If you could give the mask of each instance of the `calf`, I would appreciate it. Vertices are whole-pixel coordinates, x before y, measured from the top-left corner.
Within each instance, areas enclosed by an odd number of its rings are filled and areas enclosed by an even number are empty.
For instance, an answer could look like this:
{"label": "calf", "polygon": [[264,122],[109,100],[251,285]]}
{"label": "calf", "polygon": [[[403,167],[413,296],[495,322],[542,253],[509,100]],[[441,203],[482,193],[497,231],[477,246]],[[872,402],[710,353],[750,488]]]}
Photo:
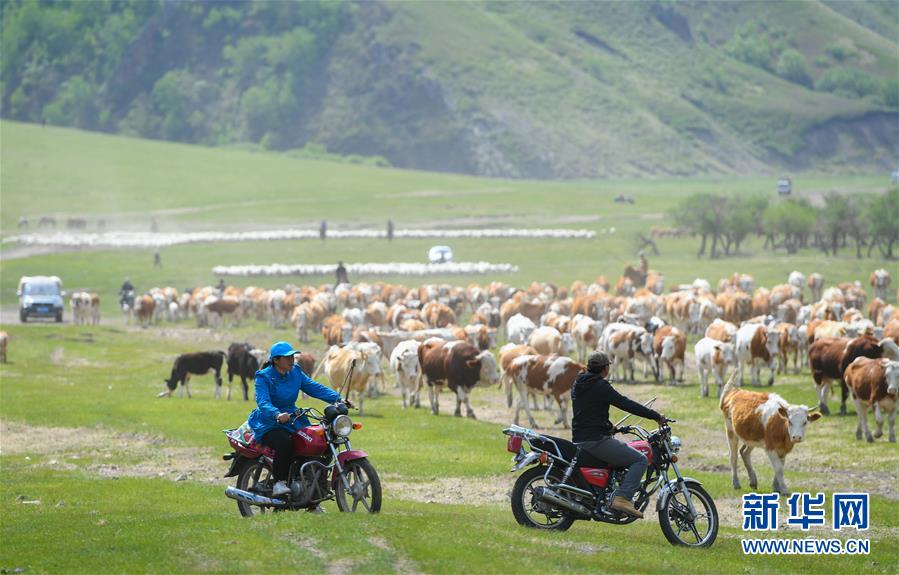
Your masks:
{"label": "calf", "polygon": [[254,354],[254,349],[249,343],[231,343],[227,351],[227,371],[229,384],[226,397],[229,401],[231,397],[232,382],[235,375],[240,378],[243,390],[243,394],[244,400],[248,400],[248,388],[247,379],[254,380],[255,374],[260,368],[258,353]]}
{"label": "calf", "polygon": [[767,384],[773,385],[777,364],[780,335],[778,331],[761,324],[747,324],[740,327],[735,337],[735,347],[741,386],[744,381],[744,367],[749,365],[751,372],[752,384],[756,386],[760,385],[760,373],[762,365],[767,365],[771,371]]}
{"label": "calf", "polygon": [[700,379],[701,397],[708,397],[708,378],[710,373],[714,374],[718,389],[717,394],[720,398],[724,384],[724,375],[728,365],[734,365],[736,361],[733,343],[726,343],[706,336],[694,345],[695,360]]}
{"label": "calf", "polygon": [[407,406],[407,396],[409,406],[420,407],[420,388],[418,384],[420,380],[420,368],[418,354],[418,349],[421,344],[415,340],[408,340],[400,343],[391,351],[389,362],[390,366],[396,375],[396,379],[401,391],[404,410]]}
{"label": "calf", "polygon": [[873,337],[863,336],[852,339],[846,338],[825,338],[817,340],[809,347],[809,361],[819,400],[819,408],[824,415],[829,415],[830,411],[827,404],[833,380],[839,380],[841,388],[841,398],[840,415],[847,415],[846,400],[849,394],[849,390],[843,377],[846,367],[858,357],[868,357],[876,360],[882,356],[883,349]]}
{"label": "calf", "polygon": [[221,351],[209,351],[184,354],[177,357],[174,362],[170,378],[162,380],[166,383],[168,390],[159,393],[157,397],[171,396],[180,382],[179,399],[183,396],[181,391],[185,391],[190,399],[189,383],[191,375],[204,375],[213,370],[215,377],[215,399],[221,398],[221,391],[222,381],[220,372],[225,358],[225,353]]}
{"label": "calf", "polygon": [[[889,432],[889,442],[896,442],[895,425],[897,401],[897,393],[899,393],[899,361],[892,361],[886,358],[874,359],[859,357],[849,364],[844,373],[844,378],[853,395],[859,421],[856,432],[856,439],[861,439],[863,430],[868,443],[872,443],[875,437],[883,436],[883,411],[888,412]],[[872,436],[867,424],[867,411],[873,408],[877,425],[877,432]]]}
{"label": "calf", "polygon": [[519,398],[517,402],[514,421],[517,426],[519,421],[520,411],[523,403],[531,427],[538,428],[528,404],[528,394],[532,393],[554,398],[559,408],[559,417],[555,420],[555,424],[562,423],[565,428],[569,427],[567,419],[567,408],[570,398],[573,383],[577,376],[585,370],[585,366],[572,360],[567,357],[555,355],[524,355],[513,360],[510,369],[511,375],[519,392]]}
{"label": "calf", "polygon": [[807,423],[819,419],[821,414],[803,405],[790,405],[777,394],[748,391],[733,387],[733,375],[722,393],[719,405],[724,415],[725,427],[730,454],[733,488],[741,489],[737,469],[737,453],[741,456],[749,476],[750,486],[754,491],[759,484],[751,462],[751,451],[758,446],[764,448],[774,470],[772,490],[785,495],[789,493],[784,478],[785,456],[791,452],[795,445],[803,440]]}

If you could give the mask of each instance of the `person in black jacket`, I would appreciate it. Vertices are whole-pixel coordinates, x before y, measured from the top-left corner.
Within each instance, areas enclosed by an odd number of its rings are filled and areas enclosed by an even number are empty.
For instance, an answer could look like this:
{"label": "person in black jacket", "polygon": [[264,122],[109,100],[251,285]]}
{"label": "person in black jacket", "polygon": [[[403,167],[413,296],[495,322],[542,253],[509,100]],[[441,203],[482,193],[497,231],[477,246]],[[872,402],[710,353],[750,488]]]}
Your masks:
{"label": "person in black jacket", "polygon": [[635,415],[659,421],[666,420],[663,415],[622,395],[615,390],[607,379],[611,363],[605,352],[597,351],[588,357],[587,371],[580,374],[573,384],[572,395],[573,416],[572,421],[572,441],[578,444],[581,449],[615,467],[628,468],[621,484],[614,494],[610,508],[641,519],[644,515],[633,506],[632,498],[639,486],[648,464],[646,457],[638,451],[612,437],[616,430],[609,420],[609,409],[610,405]]}

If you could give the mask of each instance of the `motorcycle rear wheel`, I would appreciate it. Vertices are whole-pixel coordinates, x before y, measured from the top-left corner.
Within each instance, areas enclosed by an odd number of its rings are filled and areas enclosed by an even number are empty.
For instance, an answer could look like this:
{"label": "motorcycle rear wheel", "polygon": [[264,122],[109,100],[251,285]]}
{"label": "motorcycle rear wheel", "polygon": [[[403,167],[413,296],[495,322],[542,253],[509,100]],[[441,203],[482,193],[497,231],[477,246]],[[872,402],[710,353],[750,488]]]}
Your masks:
{"label": "motorcycle rear wheel", "polygon": [[664,505],[658,512],[660,527],[667,540],[673,545],[702,548],[711,546],[717,537],[719,522],[718,513],[712,497],[696,482],[688,482],[684,485],[690,494],[697,516],[693,522],[688,519],[689,511],[684,493],[676,493],[669,496]]}
{"label": "motorcycle rear wheel", "polygon": [[360,507],[370,513],[376,513],[380,511],[382,498],[382,491],[379,477],[376,470],[366,458],[362,458],[351,461],[344,466],[344,473],[350,488],[348,492],[342,478],[337,477],[334,486],[336,503],[341,512],[356,512]]}
{"label": "motorcycle rear wheel", "polygon": [[[547,487],[544,478],[546,466],[531,467],[519,477],[512,490],[511,501],[513,516],[520,525],[530,528],[560,531],[567,531],[576,520],[562,511],[538,500],[534,491],[536,487]],[[555,476],[556,481],[560,481],[561,477]]]}
{"label": "motorcycle rear wheel", "polygon": [[[256,494],[256,488],[258,484],[263,484],[271,480],[271,470],[267,469],[260,460],[245,461],[238,474],[236,488]],[[269,510],[265,507],[253,505],[239,501],[236,502],[241,515],[247,517],[266,513]]]}

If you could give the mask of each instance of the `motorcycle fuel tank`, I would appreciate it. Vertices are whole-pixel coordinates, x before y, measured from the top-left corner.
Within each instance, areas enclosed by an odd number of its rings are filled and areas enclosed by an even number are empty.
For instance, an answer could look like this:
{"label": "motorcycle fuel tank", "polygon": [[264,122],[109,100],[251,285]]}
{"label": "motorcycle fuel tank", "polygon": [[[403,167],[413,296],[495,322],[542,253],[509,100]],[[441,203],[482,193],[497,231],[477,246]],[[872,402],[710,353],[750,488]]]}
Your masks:
{"label": "motorcycle fuel tank", "polygon": [[324,428],[320,425],[311,425],[294,432],[293,437],[294,455],[315,456],[320,455],[325,452],[327,445],[324,434]]}

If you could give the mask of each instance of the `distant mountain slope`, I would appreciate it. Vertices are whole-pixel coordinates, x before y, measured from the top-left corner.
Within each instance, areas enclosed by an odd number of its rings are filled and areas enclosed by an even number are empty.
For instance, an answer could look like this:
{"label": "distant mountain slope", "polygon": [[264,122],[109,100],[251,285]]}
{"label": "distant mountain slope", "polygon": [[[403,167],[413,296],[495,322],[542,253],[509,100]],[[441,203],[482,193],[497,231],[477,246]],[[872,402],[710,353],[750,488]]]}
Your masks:
{"label": "distant mountain slope", "polygon": [[750,173],[805,170],[847,172],[892,169],[899,161],[899,9],[892,2],[259,2],[231,1],[211,3],[159,2],[46,4],[12,0],[3,3],[3,117],[207,144],[247,142],[274,148],[379,156],[400,167],[526,178],[563,178]]}

